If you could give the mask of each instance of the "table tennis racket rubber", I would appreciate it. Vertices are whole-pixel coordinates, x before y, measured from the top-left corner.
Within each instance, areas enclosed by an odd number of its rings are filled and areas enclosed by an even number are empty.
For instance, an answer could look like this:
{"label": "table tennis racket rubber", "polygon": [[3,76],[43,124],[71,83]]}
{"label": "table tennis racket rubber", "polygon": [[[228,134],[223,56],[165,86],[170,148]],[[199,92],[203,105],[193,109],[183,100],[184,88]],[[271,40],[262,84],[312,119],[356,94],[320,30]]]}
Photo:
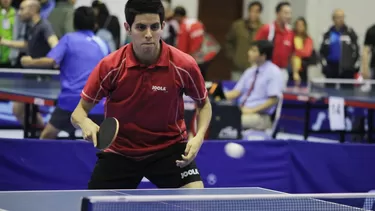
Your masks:
{"label": "table tennis racket rubber", "polygon": [[101,124],[99,130],[97,134],[97,144],[96,148],[100,149],[101,150],[105,149],[110,146],[117,136],[119,128],[119,123],[117,119],[112,117],[108,118],[106,118]]}

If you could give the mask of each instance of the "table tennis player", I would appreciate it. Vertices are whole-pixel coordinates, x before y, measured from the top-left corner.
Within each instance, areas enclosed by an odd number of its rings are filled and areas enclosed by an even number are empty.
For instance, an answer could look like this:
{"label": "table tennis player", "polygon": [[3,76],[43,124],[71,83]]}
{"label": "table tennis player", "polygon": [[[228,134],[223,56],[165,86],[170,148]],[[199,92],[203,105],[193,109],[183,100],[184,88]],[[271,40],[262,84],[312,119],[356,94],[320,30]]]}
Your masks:
{"label": "table tennis player", "polygon": [[[92,139],[95,145],[99,126],[89,119],[87,115],[94,105],[104,97],[108,97],[105,108],[106,117],[115,117],[119,122],[120,126],[117,138],[109,147],[99,153],[97,162],[88,185],[89,189],[135,189],[144,176],[159,188],[204,188],[196,163],[193,161],[201,146],[212,115],[211,105],[208,99],[204,81],[197,64],[192,57],[168,45],[160,39],[164,25],[164,9],[160,0],[128,0],[125,7],[125,15],[127,21],[124,25],[131,38],[132,42],[106,57],[98,64],[91,74],[81,94],[82,98],[72,115],[72,123],[81,129],[85,138]],[[199,117],[197,135],[187,142],[187,134],[184,119],[184,112],[183,93],[195,100],[198,106]]]}
{"label": "table tennis player", "polygon": [[66,34],[52,50],[48,53],[46,57],[38,58],[34,58],[27,56],[21,58],[21,62],[24,67],[50,67],[59,66],[60,70],[61,92],[58,98],[57,103],[49,122],[44,128],[39,139],[55,139],[60,131],[74,132],[75,130],[70,121],[70,116],[80,100],[80,94],[91,72],[100,61],[100,60],[110,53],[109,48],[104,41],[94,35],[94,31],[96,19],[93,9],[90,7],[78,7],[74,13],[74,22],[75,32]]}
{"label": "table tennis player", "polygon": [[[58,44],[58,38],[54,33],[52,27],[49,22],[41,17],[41,6],[39,1],[35,0],[24,0],[20,5],[18,12],[20,18],[27,26],[26,34],[27,40],[13,40],[3,39],[0,35],[0,46],[4,46],[15,49],[26,49],[28,55],[34,57],[41,57],[45,56],[48,52],[52,48]],[[19,122],[24,126],[25,104],[20,102],[13,102],[13,113]],[[37,112],[37,119],[36,126],[40,128],[44,127],[43,117]],[[29,78],[33,78],[36,76],[25,75],[25,77]],[[44,79],[41,75],[37,75],[36,78],[40,79]]]}

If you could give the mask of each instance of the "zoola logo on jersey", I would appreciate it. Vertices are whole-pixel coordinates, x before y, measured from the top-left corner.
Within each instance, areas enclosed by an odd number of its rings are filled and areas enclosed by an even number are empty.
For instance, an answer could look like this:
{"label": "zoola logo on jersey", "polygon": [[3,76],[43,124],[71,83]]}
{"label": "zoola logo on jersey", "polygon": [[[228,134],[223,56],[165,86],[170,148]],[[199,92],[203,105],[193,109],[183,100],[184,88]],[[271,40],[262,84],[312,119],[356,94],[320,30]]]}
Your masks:
{"label": "zoola logo on jersey", "polygon": [[183,179],[188,176],[191,175],[198,175],[199,174],[198,169],[190,169],[190,170],[182,172],[181,175],[181,179]]}
{"label": "zoola logo on jersey", "polygon": [[152,86],[152,90],[155,91],[161,91],[166,92],[166,90],[167,92],[166,87],[160,86]]}

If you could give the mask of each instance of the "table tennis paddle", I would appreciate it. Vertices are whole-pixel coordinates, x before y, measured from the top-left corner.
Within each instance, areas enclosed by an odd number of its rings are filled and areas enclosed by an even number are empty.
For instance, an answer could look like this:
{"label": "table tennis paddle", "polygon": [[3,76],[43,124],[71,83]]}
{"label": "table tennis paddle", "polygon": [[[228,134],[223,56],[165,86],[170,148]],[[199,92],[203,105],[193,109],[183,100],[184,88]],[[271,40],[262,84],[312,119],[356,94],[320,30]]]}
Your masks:
{"label": "table tennis paddle", "polygon": [[105,149],[110,146],[117,136],[119,128],[119,123],[117,119],[112,117],[108,118],[106,118],[101,124],[99,130],[97,134],[97,144],[96,148],[100,149],[101,150]]}

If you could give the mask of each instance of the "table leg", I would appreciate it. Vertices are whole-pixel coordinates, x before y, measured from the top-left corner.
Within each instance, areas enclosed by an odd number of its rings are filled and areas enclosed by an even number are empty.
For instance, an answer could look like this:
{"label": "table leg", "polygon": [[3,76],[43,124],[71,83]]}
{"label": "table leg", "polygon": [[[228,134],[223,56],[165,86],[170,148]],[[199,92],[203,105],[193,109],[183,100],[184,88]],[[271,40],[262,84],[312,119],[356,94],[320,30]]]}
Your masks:
{"label": "table leg", "polygon": [[37,114],[38,110],[36,105],[32,104],[34,105],[31,105],[31,129],[30,131],[31,135],[30,133],[31,138],[37,138],[39,137],[36,137],[37,125]]}
{"label": "table leg", "polygon": [[304,135],[304,140],[308,140],[307,139],[309,135],[310,129],[310,116],[311,104],[308,100],[306,103],[305,119],[304,126],[304,130],[303,137]]}
{"label": "table leg", "polygon": [[367,134],[368,132],[367,138],[369,143],[375,143],[375,142],[372,137],[372,134],[374,130],[374,118],[373,120],[374,110],[372,109],[368,109],[367,116],[367,123],[368,127]]}
{"label": "table leg", "polygon": [[30,104],[25,103],[27,104],[25,104],[24,117],[24,138],[29,138],[30,136],[29,131],[30,133],[30,125],[31,127],[30,120]]}

